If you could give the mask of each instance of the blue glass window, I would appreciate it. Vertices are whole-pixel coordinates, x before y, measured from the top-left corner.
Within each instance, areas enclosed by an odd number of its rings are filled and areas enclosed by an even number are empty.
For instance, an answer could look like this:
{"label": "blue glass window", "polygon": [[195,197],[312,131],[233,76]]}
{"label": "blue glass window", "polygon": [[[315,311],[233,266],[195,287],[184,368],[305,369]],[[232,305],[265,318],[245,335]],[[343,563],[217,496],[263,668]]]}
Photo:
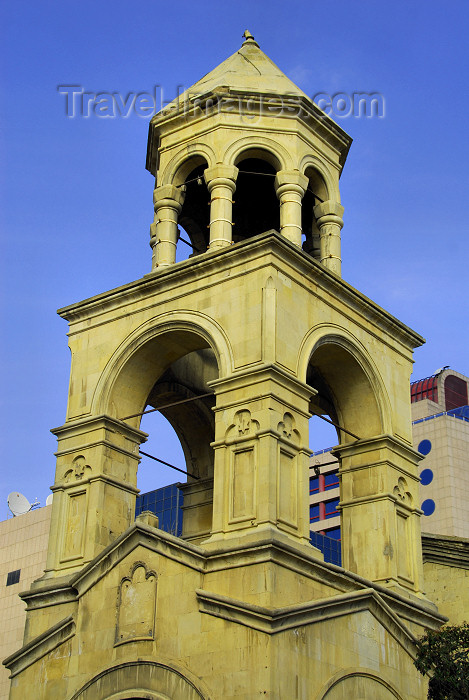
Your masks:
{"label": "blue glass window", "polygon": [[326,536],[332,539],[339,541],[341,540],[341,530],[340,526],[332,528],[331,528],[326,531]]}
{"label": "blue glass window", "polygon": [[20,574],[21,570],[20,569],[8,572],[7,577],[6,586],[9,586],[18,583],[20,580]]}
{"label": "blue glass window", "polygon": [[425,486],[431,483],[433,479],[433,473],[431,469],[425,469],[421,472],[420,477],[421,483],[424,487]]}
{"label": "blue glass window", "polygon": [[432,448],[432,445],[430,441],[431,440],[425,439],[419,443],[418,448],[417,448],[419,453],[423,455],[428,455]]}
{"label": "blue glass window", "polygon": [[434,500],[432,499],[427,499],[422,503],[421,507],[422,511],[423,511],[425,516],[429,516],[433,514],[435,510],[436,506]]}
{"label": "blue glass window", "polygon": [[311,544],[319,549],[323,552],[325,561],[336,565],[341,566],[341,546],[339,540],[314,532],[310,532],[310,540]]}
{"label": "blue glass window", "polygon": [[338,515],[339,515],[338,507],[339,503],[339,498],[331,500],[325,502],[325,515],[326,519],[334,517]]}
{"label": "blue glass window", "polygon": [[317,493],[319,492],[319,477],[315,476],[317,477],[311,477],[310,480],[310,494]]}
{"label": "blue glass window", "polygon": [[313,504],[315,505],[310,505],[310,522],[318,521],[319,519],[319,504]]}
{"label": "blue glass window", "polygon": [[325,490],[327,490],[339,487],[339,478],[338,471],[334,473],[326,474],[325,477]]}
{"label": "blue glass window", "polygon": [[179,490],[175,484],[137,496],[135,516],[138,516],[142,511],[149,510],[159,517],[159,528],[177,536],[180,536],[182,532],[182,516],[183,494]]}

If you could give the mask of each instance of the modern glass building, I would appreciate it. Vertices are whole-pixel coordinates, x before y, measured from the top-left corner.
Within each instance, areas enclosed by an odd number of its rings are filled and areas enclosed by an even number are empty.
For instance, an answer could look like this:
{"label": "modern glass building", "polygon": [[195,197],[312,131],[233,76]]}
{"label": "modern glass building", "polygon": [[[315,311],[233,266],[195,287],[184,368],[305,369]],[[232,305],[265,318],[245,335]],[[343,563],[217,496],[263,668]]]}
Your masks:
{"label": "modern glass building", "polygon": [[176,484],[172,484],[137,496],[136,505],[136,517],[143,511],[150,511],[156,515],[159,519],[159,528],[178,537],[182,535],[182,523],[183,513],[182,509],[183,501],[183,494]]}

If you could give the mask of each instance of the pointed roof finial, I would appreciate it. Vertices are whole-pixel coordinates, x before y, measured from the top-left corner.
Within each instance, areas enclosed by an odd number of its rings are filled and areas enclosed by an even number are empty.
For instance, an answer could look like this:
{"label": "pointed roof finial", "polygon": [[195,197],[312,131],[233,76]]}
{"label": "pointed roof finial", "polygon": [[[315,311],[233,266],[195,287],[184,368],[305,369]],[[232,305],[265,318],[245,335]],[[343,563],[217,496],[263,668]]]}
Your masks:
{"label": "pointed roof finial", "polygon": [[259,47],[258,43],[256,42],[254,37],[249,30],[245,30],[244,34],[243,32],[243,38],[244,36],[245,40],[242,45],[242,46],[249,45],[253,45]]}

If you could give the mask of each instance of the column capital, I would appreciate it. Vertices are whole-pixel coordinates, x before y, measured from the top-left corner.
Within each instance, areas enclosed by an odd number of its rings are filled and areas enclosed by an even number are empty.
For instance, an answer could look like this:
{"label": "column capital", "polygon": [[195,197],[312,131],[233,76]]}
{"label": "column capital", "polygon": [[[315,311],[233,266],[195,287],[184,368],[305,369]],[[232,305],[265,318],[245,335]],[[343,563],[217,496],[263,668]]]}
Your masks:
{"label": "column capital", "polygon": [[[330,221],[333,223],[337,223],[342,226],[343,224],[342,218],[344,211],[344,207],[339,203],[333,200],[328,200],[316,205],[314,208],[314,215],[318,221],[326,217],[336,217]],[[329,223],[325,221],[319,223]],[[337,221],[338,218],[341,221]]]}
{"label": "column capital", "polygon": [[176,205],[176,208],[181,208],[184,201],[185,194],[181,188],[168,184],[156,188],[153,193],[153,198],[154,206],[158,208],[162,206],[172,206]]}
{"label": "column capital", "polygon": [[[282,170],[277,172],[275,179],[275,187],[277,191],[281,186],[286,192],[289,189],[295,189],[299,186],[303,191],[303,195],[306,190],[308,185],[308,179],[306,176],[295,170],[290,171],[286,170]],[[294,187],[288,187],[290,186],[296,186]]]}
{"label": "column capital", "polygon": [[219,164],[204,170],[204,177],[205,181],[210,191],[212,182],[218,180],[224,180],[223,184],[230,187],[235,184],[239,170],[236,166],[225,165],[223,164]]}

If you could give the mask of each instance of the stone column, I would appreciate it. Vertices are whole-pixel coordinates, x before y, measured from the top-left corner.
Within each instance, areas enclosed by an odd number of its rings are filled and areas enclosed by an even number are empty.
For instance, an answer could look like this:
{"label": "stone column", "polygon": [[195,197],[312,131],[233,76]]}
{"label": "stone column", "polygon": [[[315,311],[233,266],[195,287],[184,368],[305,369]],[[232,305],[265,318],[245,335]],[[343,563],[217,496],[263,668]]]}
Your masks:
{"label": "stone column", "polygon": [[308,184],[308,178],[297,171],[279,171],[276,176],[275,181],[276,193],[280,203],[280,233],[297,246],[301,247],[301,237],[302,233],[301,218],[301,203]]}
{"label": "stone column", "polygon": [[150,245],[152,249],[152,272],[157,268],[169,266],[175,263],[178,232],[177,221],[184,199],[184,193],[181,189],[171,185],[164,185],[155,189],[153,196],[155,216],[154,221],[150,228]]}
{"label": "stone column", "polygon": [[315,206],[313,211],[320,231],[320,262],[327,268],[340,276],[341,274],[341,245],[340,232],[343,226],[343,221],[342,217],[344,210],[343,206],[333,200],[329,200]]}
{"label": "stone column", "polygon": [[212,250],[225,247],[230,246],[232,242],[232,206],[233,202],[232,197],[236,187],[236,181],[238,170],[235,166],[221,165],[217,165],[204,171],[204,177],[211,196],[210,209],[210,238],[209,249]]}
{"label": "stone column", "polygon": [[127,529],[134,520],[137,490],[137,469],[140,458],[139,445],[147,439],[147,434],[109,416],[101,415],[72,421],[52,431],[59,439],[55,483],[52,489],[54,494],[46,571],[46,578],[61,572],[70,573],[83,567]]}
{"label": "stone column", "polygon": [[213,516],[211,537],[203,542],[204,547],[216,546],[221,541],[234,543],[247,535],[252,537],[255,528],[257,538],[275,536],[306,546],[312,551],[309,542],[309,455],[308,434],[309,402],[315,390],[273,365],[266,365],[260,369],[250,369],[233,376],[208,382],[218,395],[215,411],[215,439],[211,446],[215,450],[213,496]]}
{"label": "stone column", "polygon": [[383,435],[337,446],[333,453],[340,458],[340,497],[343,567],[367,579],[397,590],[403,589],[422,596],[423,572],[421,550],[418,462],[421,457],[410,445],[392,435]]}

